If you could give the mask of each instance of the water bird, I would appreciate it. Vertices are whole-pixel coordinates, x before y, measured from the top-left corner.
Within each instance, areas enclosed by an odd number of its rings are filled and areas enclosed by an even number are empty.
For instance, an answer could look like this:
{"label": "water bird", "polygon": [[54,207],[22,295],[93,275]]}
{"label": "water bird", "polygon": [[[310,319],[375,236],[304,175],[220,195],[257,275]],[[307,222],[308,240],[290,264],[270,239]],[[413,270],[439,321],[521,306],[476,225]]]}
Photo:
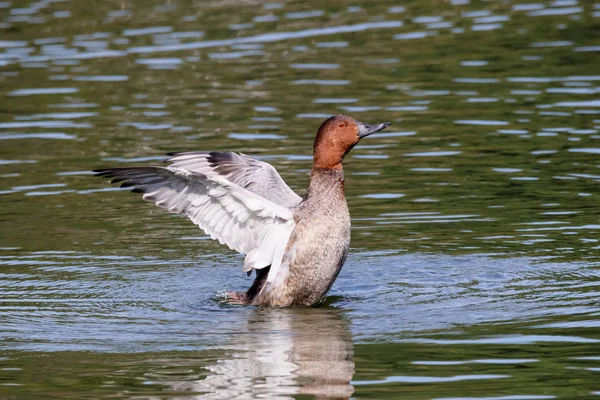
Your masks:
{"label": "water bird", "polygon": [[134,192],[143,193],[142,198],[172,213],[184,215],[213,238],[244,255],[243,271],[257,273],[254,282],[246,292],[226,292],[227,302],[240,304],[281,307],[315,305],[326,295],[337,277],[346,259],[350,244],[351,219],[345,196],[342,160],[361,139],[391,126],[389,122],[372,125],[365,124],[345,115],[336,115],[325,120],[318,130],[313,147],[313,163],[309,187],[305,196],[301,197],[286,184],[272,165],[241,153],[227,152],[189,152],[171,153],[165,161],[169,166],[111,168],[95,170],[97,176],[108,178],[124,187],[132,187]]}

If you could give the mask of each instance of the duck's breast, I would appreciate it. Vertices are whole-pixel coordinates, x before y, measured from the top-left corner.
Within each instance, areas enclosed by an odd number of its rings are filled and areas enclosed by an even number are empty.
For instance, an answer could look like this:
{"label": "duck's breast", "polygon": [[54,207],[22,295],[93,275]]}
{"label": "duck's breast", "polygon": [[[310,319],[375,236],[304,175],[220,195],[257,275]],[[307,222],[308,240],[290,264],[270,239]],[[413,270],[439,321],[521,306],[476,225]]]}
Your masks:
{"label": "duck's breast", "polygon": [[340,271],[346,258],[350,244],[350,217],[345,200],[339,204],[313,208],[308,203],[299,208],[296,221],[297,225],[290,239],[286,255],[286,260],[288,264],[288,278],[286,284],[295,304],[311,305],[317,302],[327,293]]}

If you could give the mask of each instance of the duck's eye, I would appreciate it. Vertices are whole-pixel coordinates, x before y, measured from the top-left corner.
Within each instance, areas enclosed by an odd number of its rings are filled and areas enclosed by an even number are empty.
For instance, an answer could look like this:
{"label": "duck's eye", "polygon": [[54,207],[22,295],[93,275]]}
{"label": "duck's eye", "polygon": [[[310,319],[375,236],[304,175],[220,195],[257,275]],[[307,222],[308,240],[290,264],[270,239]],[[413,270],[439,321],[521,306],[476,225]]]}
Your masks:
{"label": "duck's eye", "polygon": [[342,128],[346,127],[346,123],[345,122],[341,122],[337,125],[341,128]]}

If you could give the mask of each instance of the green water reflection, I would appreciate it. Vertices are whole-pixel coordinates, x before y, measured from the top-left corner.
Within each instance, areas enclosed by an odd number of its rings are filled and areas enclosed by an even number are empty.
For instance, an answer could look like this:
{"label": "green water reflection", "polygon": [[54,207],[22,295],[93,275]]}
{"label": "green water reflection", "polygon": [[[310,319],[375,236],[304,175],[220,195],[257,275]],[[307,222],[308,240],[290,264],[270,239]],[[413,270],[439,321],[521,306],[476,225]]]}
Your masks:
{"label": "green water reflection", "polygon": [[[0,2],[0,339],[0,395],[28,398],[179,397],[226,398],[279,397],[434,398],[584,398],[598,395],[598,279],[600,212],[597,203],[600,168],[599,5],[589,1],[559,0],[541,3],[464,1],[346,2],[179,1]],[[347,193],[353,220],[353,251],[326,307],[316,310],[270,312],[226,308],[215,299],[220,291],[249,285],[239,270],[240,259],[182,219],[167,214],[90,176],[93,168],[158,162],[167,151],[235,149],[271,162],[299,194],[307,187],[313,136],[322,119],[337,112],[368,122],[392,121],[392,128],[357,145],[345,162]]]}

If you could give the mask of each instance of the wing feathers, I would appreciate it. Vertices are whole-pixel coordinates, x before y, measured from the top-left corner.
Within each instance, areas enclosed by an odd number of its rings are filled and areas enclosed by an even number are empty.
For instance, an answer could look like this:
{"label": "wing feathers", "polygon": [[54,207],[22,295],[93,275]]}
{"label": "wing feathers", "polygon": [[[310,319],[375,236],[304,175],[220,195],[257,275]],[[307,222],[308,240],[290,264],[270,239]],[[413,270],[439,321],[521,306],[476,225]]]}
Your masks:
{"label": "wing feathers", "polygon": [[[108,178],[124,187],[133,187],[133,190],[143,193],[143,199],[154,203],[172,213],[185,215],[214,239],[241,253],[247,254],[244,264],[244,272],[254,268],[259,269],[271,265],[271,272],[278,269],[281,264],[288,241],[295,224],[292,211],[241,187],[214,173],[204,174],[172,167],[146,167],[116,168],[95,171],[97,176]],[[190,164],[195,166],[200,164],[201,169],[205,169],[204,164],[198,163],[197,153],[186,155],[177,155],[178,165]]]}
{"label": "wing feathers", "polygon": [[290,208],[297,206],[302,200],[283,180],[274,167],[267,163],[242,154],[230,152],[185,152],[181,153],[171,153],[169,158],[164,162],[171,163],[171,167],[184,169],[196,173],[207,175],[217,175],[249,191],[275,203]]}

